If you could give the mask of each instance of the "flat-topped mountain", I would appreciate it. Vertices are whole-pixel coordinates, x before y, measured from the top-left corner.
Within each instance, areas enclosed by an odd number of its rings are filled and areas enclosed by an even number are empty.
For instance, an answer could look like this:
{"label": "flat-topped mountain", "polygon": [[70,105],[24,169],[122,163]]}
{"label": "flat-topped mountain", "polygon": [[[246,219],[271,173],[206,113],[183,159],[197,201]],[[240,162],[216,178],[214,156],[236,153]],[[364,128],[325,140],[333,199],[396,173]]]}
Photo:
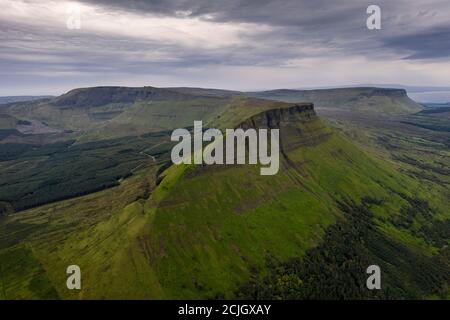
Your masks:
{"label": "flat-topped mountain", "polygon": [[95,107],[109,104],[120,103],[134,103],[140,101],[152,101],[175,100],[179,100],[187,98],[185,94],[172,90],[145,86],[147,87],[130,87],[107,86],[103,87],[80,88],[72,90],[52,100],[53,105],[61,107]]}
{"label": "flat-topped mountain", "polygon": [[[252,106],[271,105],[277,102],[291,103],[314,103],[316,110],[343,110],[353,112],[376,113],[386,115],[412,114],[424,109],[419,105],[411,100],[403,89],[391,89],[367,87],[311,90],[289,90],[285,89],[255,92],[245,92],[215,89],[181,87],[159,88],[149,86],[141,87],[104,86],[75,89],[55,98],[4,104],[0,109],[0,113],[24,121],[34,120],[40,127],[45,127],[45,132],[72,132],[71,136],[84,141],[91,141],[177,128],[192,125],[194,120],[202,119],[208,124],[227,124],[223,119],[244,118],[250,114]],[[7,131],[4,135],[14,134],[14,131]],[[7,129],[17,129],[15,124]],[[228,112],[230,106],[233,112]],[[14,141],[20,138],[10,138]]]}
{"label": "flat-topped mountain", "polygon": [[285,89],[247,93],[248,95],[264,99],[292,102],[304,101],[313,102],[317,108],[324,108],[343,109],[361,112],[369,112],[389,114],[405,114],[417,112],[423,109],[420,105],[409,98],[405,89],[380,88],[368,87],[362,87],[360,88],[342,88],[330,89],[308,90],[291,90]]}
{"label": "flat-topped mountain", "polygon": [[49,99],[53,97],[54,96],[43,95],[45,96],[6,96],[0,97],[0,105],[5,104],[18,102],[31,101],[39,100],[44,99]]}

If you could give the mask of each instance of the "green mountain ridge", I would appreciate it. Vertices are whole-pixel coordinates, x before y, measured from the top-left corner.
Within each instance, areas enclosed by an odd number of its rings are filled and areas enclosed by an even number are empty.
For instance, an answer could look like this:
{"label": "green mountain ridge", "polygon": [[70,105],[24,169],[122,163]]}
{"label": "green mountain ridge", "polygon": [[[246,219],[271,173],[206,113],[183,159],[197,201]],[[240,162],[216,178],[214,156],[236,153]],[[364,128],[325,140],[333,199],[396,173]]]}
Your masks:
{"label": "green mountain ridge", "polygon": [[309,101],[314,103],[317,109],[321,108],[330,109],[328,108],[350,110],[358,112],[370,112],[388,114],[406,114],[420,111],[422,107],[407,96],[406,90],[402,89],[377,88],[369,87],[362,87],[360,88],[344,88],[330,89],[308,90],[290,90],[284,89],[249,93],[250,96],[266,99],[289,102],[304,101]]}
{"label": "green mountain ridge", "polygon": [[365,88],[354,88],[311,90],[277,90],[257,92],[243,92],[212,89],[193,88],[117,87],[94,87],[75,89],[58,97],[46,100],[11,103],[0,108],[0,113],[27,121],[31,119],[41,122],[51,130],[67,131],[66,136],[84,141],[91,141],[121,137],[188,126],[195,120],[204,119],[214,122],[213,117],[225,110],[229,104],[237,103],[241,100],[251,97],[266,100],[273,100],[291,103],[314,103],[317,109],[332,109],[356,112],[371,112],[379,114],[392,115],[411,114],[419,111],[423,108],[411,100],[403,89]]}
{"label": "green mountain ridge", "polygon": [[14,103],[19,102],[28,101],[43,100],[52,98],[54,96],[45,95],[41,95],[43,96],[0,96],[0,106],[4,104]]}
{"label": "green mountain ridge", "polygon": [[93,87],[89,88],[80,88],[72,90],[67,93],[53,99],[50,103],[56,106],[69,108],[78,107],[94,107],[116,103],[132,103],[145,100],[158,101],[170,99],[171,100],[180,100],[185,99],[191,96],[190,94],[185,94],[172,90],[163,88],[147,87]]}

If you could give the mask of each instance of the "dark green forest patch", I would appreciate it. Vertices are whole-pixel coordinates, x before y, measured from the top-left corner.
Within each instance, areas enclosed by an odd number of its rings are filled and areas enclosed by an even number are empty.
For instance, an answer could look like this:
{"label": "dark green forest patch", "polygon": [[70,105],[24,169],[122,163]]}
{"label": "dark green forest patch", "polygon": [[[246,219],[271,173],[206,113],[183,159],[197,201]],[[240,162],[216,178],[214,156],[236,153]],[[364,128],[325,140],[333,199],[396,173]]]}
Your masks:
{"label": "dark green forest patch", "polygon": [[0,145],[0,202],[4,203],[0,212],[6,212],[6,207],[12,207],[14,211],[18,211],[52,202],[88,194],[118,185],[120,180],[129,177],[134,171],[159,162],[159,160],[165,158],[169,148],[159,148],[155,155],[143,152],[153,146],[164,144],[170,137],[166,134],[144,136],[142,137],[130,137],[79,144],[69,141],[40,146],[35,146],[24,144],[8,144]]}
{"label": "dark green forest patch", "polygon": [[[269,272],[255,269],[254,275],[241,288],[236,294],[239,298],[262,299],[387,299],[406,298],[413,299],[422,298],[437,292],[443,292],[450,281],[450,266],[448,262],[449,249],[447,247],[434,257],[427,257],[392,239],[381,232],[372,221],[373,215],[369,208],[368,202],[364,202],[360,205],[353,203],[338,203],[345,217],[327,230],[323,243],[317,247],[309,250],[303,258],[298,258],[285,262],[281,262],[268,258],[267,265]],[[368,266],[376,264],[381,268],[382,290],[368,290],[366,286],[367,276],[366,271]]]}
{"label": "dark green forest patch", "polygon": [[404,195],[402,196],[408,201],[407,205],[402,207],[400,211],[400,215],[396,216],[391,222],[398,228],[401,228],[412,231],[415,236],[423,238],[430,244],[439,248],[446,246],[450,239],[450,220],[437,220],[433,218],[435,213],[430,207],[427,201],[415,198],[408,197]]}

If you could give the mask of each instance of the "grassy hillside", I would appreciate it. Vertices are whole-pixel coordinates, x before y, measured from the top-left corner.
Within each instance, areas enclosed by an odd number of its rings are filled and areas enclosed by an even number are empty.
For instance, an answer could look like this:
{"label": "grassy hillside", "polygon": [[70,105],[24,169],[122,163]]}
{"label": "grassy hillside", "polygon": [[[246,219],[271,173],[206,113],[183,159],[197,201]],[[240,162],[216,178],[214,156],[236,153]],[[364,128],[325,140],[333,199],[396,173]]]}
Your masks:
{"label": "grassy hillside", "polygon": [[[122,182],[119,186],[92,194],[40,207],[4,217],[0,216],[0,299],[41,299],[70,298],[70,293],[65,288],[65,277],[66,263],[72,260],[71,264],[79,263],[81,257],[85,257],[92,246],[99,250],[110,250],[106,244],[101,244],[108,238],[112,239],[113,234],[103,234],[104,239],[96,239],[94,233],[101,222],[112,220],[119,215],[123,218],[128,204],[147,198],[154,185],[154,178],[156,167],[149,167],[143,172],[137,174]],[[110,258],[109,254],[104,254],[98,261],[100,266],[108,266]],[[109,232],[120,232],[119,223]],[[82,250],[81,254],[74,249]],[[87,241],[82,243],[80,239]],[[87,278],[89,273],[84,274]]]}
{"label": "grassy hillside", "polygon": [[[421,297],[441,294],[450,279],[446,233],[450,210],[443,186],[431,183],[424,185],[420,179],[399,171],[395,164],[358,148],[351,142],[328,127],[305,105],[292,108],[287,104],[240,98],[234,98],[233,103],[204,116],[205,122],[222,127],[235,127],[244,122],[257,127],[273,127],[273,122],[280,125],[282,154],[279,174],[272,176],[260,176],[258,166],[172,166],[161,174],[153,165],[123,181],[119,186],[93,194],[40,207],[0,218],[0,275],[3,298],[220,298],[245,297],[336,298]],[[377,293],[360,290],[367,266],[378,263],[383,271],[383,290]],[[80,265],[82,272],[82,291],[76,292],[67,290],[65,268],[71,264]],[[339,272],[342,282],[335,281],[334,272]],[[317,291],[312,290],[316,280],[319,285]],[[425,269],[428,277],[420,276]]]}

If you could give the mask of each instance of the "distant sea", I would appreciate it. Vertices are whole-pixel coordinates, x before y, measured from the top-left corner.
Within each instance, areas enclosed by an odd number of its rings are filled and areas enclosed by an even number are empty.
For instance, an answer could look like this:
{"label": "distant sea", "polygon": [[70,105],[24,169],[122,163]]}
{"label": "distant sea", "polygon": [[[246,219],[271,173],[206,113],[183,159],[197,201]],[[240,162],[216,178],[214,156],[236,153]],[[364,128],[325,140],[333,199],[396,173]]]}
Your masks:
{"label": "distant sea", "polygon": [[450,102],[450,91],[426,91],[424,92],[408,92],[408,96],[412,99],[418,102],[427,103],[425,102],[432,103],[445,103]]}

